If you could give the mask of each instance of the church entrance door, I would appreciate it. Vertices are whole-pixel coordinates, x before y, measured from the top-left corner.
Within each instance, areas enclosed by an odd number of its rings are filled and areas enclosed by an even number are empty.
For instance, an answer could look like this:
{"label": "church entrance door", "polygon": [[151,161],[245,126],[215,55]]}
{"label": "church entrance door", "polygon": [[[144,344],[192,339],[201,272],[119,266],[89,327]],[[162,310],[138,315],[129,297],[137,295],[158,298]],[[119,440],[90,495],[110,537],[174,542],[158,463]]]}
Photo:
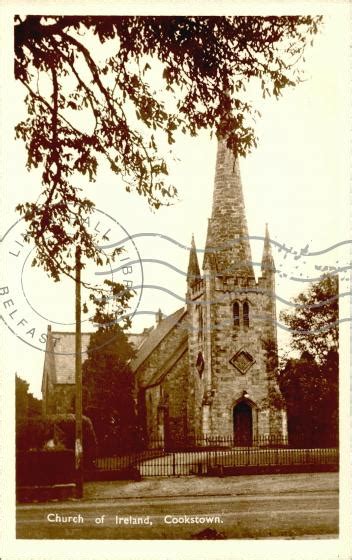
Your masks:
{"label": "church entrance door", "polygon": [[246,403],[242,401],[235,406],[233,410],[234,439],[234,444],[242,446],[251,446],[253,441],[253,430],[252,411],[251,406]]}

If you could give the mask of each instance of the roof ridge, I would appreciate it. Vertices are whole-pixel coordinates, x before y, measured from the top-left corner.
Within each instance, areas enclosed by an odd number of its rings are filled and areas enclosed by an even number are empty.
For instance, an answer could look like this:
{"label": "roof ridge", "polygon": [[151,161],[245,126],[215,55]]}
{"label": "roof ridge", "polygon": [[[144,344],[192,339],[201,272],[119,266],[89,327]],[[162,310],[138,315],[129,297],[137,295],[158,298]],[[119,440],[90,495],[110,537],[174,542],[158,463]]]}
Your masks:
{"label": "roof ridge", "polygon": [[148,388],[159,384],[169,371],[188,349],[188,335],[186,335],[176,349],[167,360],[163,365],[153,376],[150,382],[145,384],[143,388]]}
{"label": "roof ridge", "polygon": [[132,370],[135,371],[139,368],[164,339],[167,335],[183,317],[187,313],[187,309],[185,307],[181,307],[173,313],[164,318],[150,333],[146,338],[140,347],[135,358],[131,363]]}
{"label": "roof ridge", "polygon": [[[64,334],[75,335],[75,331],[51,331],[52,334]],[[96,333],[98,331],[84,331],[80,333],[83,335],[91,335]],[[143,334],[143,331],[139,332],[127,332],[126,335],[134,335],[139,336]]]}

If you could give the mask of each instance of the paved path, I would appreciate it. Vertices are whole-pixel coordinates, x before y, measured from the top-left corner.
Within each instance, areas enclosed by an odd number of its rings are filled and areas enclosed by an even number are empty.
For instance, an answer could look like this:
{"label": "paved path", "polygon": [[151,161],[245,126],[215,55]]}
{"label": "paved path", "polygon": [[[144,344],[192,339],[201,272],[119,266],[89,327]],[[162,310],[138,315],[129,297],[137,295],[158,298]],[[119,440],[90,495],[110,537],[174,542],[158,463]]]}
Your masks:
{"label": "paved path", "polygon": [[[18,506],[17,538],[155,539],[187,539],[206,528],[212,528],[228,538],[305,538],[336,537],[338,532],[338,503],[337,476],[331,473],[313,475],[284,475],[253,477],[232,477],[228,479],[180,479],[172,485],[172,480],[154,481],[154,490],[146,497],[147,486],[140,483],[117,484],[116,491],[120,490],[119,497],[112,492],[114,483],[98,483],[101,495],[97,495],[97,485],[88,488],[91,494],[82,501]],[[191,495],[191,487],[198,490],[198,495]],[[123,495],[122,488],[129,489],[129,496]],[[139,487],[139,496],[131,494]],[[97,522],[103,514],[104,523]],[[169,482],[169,494],[164,494]],[[103,495],[109,489],[109,497]],[[66,522],[70,515],[72,520]],[[217,487],[219,493],[214,494]]]}
{"label": "paved path", "polygon": [[196,476],[180,477],[153,477],[144,479],[139,482],[125,481],[97,482],[87,482],[84,487],[84,499],[116,499],[134,497],[147,497],[186,496],[240,494],[257,494],[268,493],[326,491],[326,490],[337,491],[338,487],[338,473],[302,473],[298,474],[252,475],[231,476],[222,478],[216,477],[200,477]]}

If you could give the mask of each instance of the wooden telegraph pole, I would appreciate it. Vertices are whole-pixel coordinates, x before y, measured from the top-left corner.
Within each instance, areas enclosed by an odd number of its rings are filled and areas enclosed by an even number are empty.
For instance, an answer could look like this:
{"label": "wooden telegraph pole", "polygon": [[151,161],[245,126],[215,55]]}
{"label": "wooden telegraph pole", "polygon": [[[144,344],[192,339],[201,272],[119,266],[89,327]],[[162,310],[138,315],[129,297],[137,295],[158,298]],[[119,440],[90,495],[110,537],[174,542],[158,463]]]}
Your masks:
{"label": "wooden telegraph pole", "polygon": [[75,256],[76,273],[75,280],[75,317],[76,321],[75,344],[75,386],[76,390],[75,407],[75,463],[76,485],[76,498],[82,498],[83,494],[83,456],[82,433],[82,365],[81,342],[81,248],[77,245]]}

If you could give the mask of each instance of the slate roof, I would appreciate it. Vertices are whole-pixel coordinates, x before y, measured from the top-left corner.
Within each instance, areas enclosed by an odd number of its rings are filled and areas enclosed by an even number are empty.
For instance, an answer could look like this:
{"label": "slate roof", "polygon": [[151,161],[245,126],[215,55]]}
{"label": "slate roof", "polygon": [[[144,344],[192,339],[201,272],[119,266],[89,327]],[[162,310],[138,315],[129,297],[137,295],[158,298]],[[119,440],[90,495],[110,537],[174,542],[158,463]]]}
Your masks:
{"label": "slate roof", "polygon": [[162,366],[154,375],[150,381],[145,385],[145,388],[154,386],[160,384],[163,379],[171,369],[180,359],[188,350],[188,336],[187,333],[185,337],[180,344]]}
{"label": "slate roof", "polygon": [[[56,376],[55,383],[64,384],[75,384],[75,332],[62,332],[52,331],[52,335],[54,351],[55,370]],[[86,355],[91,333],[82,333],[82,361],[86,360],[87,354]]]}
{"label": "slate roof", "polygon": [[[53,383],[58,384],[75,384],[75,333],[71,332],[49,331],[48,336],[47,351],[45,359],[43,379],[44,382],[44,375],[49,375]],[[129,342],[132,343],[137,351],[136,357],[132,360],[131,365],[133,371],[137,370],[170,331],[181,319],[186,313],[186,309],[182,307],[172,314],[166,317],[156,326],[150,329],[146,329],[141,333],[128,333]],[[90,337],[92,333],[86,332],[82,334],[82,362],[86,359]],[[166,364],[158,373],[158,378],[164,375]],[[183,343],[181,356],[185,352]],[[175,354],[174,361],[179,358]],[[49,351],[53,347],[53,354]]]}
{"label": "slate roof", "polygon": [[171,330],[181,319],[187,312],[185,308],[183,307],[172,314],[166,317],[151,331],[149,335],[141,345],[136,357],[132,360],[131,365],[132,370],[136,371],[143,363],[160,343]]}
{"label": "slate roof", "polygon": [[[75,333],[71,332],[49,331],[48,334],[52,341],[48,340],[47,349],[50,352],[51,341],[53,345],[53,354],[47,353],[45,359],[49,367],[44,367],[44,371],[49,369],[49,374],[53,383],[62,384],[75,384]],[[141,333],[129,333],[128,336],[129,341],[134,347],[137,350],[148,334],[151,330],[146,329]],[[91,332],[82,333],[82,362],[86,359]]]}

